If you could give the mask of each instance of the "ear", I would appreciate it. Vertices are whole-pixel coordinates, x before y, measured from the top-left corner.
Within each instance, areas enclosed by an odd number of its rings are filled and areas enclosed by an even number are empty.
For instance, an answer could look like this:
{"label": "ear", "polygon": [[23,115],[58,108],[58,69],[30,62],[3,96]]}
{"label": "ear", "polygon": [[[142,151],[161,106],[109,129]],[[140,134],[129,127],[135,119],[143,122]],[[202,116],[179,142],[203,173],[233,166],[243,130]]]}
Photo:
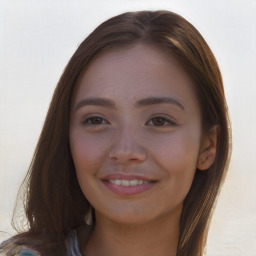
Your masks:
{"label": "ear", "polygon": [[209,131],[205,132],[202,139],[201,144],[198,161],[197,166],[198,169],[204,171],[202,170],[207,170],[213,163],[215,159],[216,156],[217,144],[219,132],[219,127],[218,125],[214,125]]}

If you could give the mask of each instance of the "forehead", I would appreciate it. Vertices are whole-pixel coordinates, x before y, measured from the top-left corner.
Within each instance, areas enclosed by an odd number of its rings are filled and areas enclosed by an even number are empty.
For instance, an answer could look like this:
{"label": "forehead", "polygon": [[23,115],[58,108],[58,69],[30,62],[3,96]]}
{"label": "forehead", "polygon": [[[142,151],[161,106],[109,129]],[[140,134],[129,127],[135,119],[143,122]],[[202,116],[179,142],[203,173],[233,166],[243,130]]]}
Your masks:
{"label": "forehead", "polygon": [[135,101],[141,98],[156,96],[155,97],[171,96],[178,99],[186,105],[188,103],[197,103],[196,97],[193,88],[193,83],[190,77],[177,61],[170,53],[155,46],[143,44],[138,44],[128,48],[110,49],[100,54],[92,60],[88,67],[81,77],[75,95],[75,102],[87,97],[97,97],[114,98],[118,101],[122,102],[131,101]]}

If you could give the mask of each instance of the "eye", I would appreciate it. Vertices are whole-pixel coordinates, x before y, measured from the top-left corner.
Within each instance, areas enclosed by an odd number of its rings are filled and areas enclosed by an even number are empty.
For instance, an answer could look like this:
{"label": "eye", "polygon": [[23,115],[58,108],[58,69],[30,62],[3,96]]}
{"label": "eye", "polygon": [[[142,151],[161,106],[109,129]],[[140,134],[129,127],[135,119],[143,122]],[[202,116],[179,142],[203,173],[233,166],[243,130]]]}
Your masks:
{"label": "eye", "polygon": [[103,118],[99,116],[93,116],[86,118],[82,123],[85,125],[97,126],[98,125],[108,124],[108,121],[107,121]]}
{"label": "eye", "polygon": [[164,117],[155,117],[151,119],[147,124],[151,126],[156,126],[158,127],[161,126],[159,127],[164,126],[172,126],[176,125],[176,123]]}

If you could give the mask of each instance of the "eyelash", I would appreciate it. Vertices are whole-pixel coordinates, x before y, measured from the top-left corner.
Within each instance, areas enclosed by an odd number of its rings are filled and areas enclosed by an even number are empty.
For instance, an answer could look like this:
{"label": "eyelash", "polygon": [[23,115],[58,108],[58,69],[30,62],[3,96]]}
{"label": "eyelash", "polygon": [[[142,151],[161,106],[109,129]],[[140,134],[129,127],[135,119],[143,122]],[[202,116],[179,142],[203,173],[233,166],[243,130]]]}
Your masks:
{"label": "eyelash", "polygon": [[[91,116],[82,121],[83,126],[84,125],[91,126],[99,126],[107,124],[109,124],[110,123],[103,118],[99,116]],[[164,125],[151,125],[149,126],[161,127],[172,126],[176,126],[177,124],[173,121],[161,116],[157,116],[155,117],[150,119],[147,123],[148,124],[150,122],[158,120],[161,120],[165,122]],[[90,123],[88,122],[92,122],[93,119],[104,120],[104,123],[100,123],[96,124]]]}
{"label": "eyelash", "polygon": [[155,125],[153,126],[158,127],[162,127],[169,126],[173,126],[178,125],[173,121],[171,120],[161,116],[156,116],[158,117],[155,117],[149,120],[151,121],[148,122],[152,122],[152,120],[162,120],[166,123],[163,125],[159,125],[161,126]]}
{"label": "eyelash", "polygon": [[108,122],[103,118],[99,116],[91,116],[82,121],[83,126],[84,125],[95,126],[104,125],[102,123],[98,124],[96,124],[88,123],[94,119],[98,119],[105,120],[106,123],[110,123]]}

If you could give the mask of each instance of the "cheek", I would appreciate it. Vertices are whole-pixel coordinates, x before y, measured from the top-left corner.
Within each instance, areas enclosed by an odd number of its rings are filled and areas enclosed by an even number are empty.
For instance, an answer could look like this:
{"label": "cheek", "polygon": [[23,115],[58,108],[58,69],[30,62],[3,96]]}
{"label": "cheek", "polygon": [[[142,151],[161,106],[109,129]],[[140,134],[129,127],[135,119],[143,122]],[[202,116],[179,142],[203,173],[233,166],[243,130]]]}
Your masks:
{"label": "cheek", "polygon": [[158,163],[156,164],[161,167],[165,174],[164,178],[166,181],[167,186],[163,186],[165,194],[176,199],[173,200],[178,204],[183,201],[187,194],[190,188],[193,181],[196,169],[199,149],[200,141],[200,129],[196,133],[189,130],[185,130],[180,129],[179,131],[173,133],[161,140],[151,142],[155,144],[153,155],[155,156],[154,161]]}
{"label": "cheek", "polygon": [[106,151],[104,147],[105,143],[105,140],[99,136],[96,137],[91,135],[86,134],[86,136],[82,133],[77,132],[70,135],[70,144],[71,152],[75,167],[77,178],[81,189],[86,198],[90,201],[94,196],[91,192],[96,190],[96,185],[93,181],[97,175],[98,170],[99,171],[102,164],[102,160],[104,157]]}
{"label": "cheek", "polygon": [[174,172],[178,172],[177,174],[187,170],[194,170],[196,167],[198,157],[200,141],[200,134],[197,130],[197,133],[190,132],[184,129],[185,130],[180,130],[176,132],[162,138],[158,137],[158,141],[151,140],[152,147],[151,147],[154,152],[153,154],[158,162],[160,164],[167,170]]}
{"label": "cheek", "polygon": [[105,139],[99,136],[98,137],[94,136],[79,134],[80,133],[75,133],[70,135],[70,142],[71,152],[77,173],[81,172],[85,173],[90,172],[94,172],[97,170],[106,151],[104,146],[106,143]]}

